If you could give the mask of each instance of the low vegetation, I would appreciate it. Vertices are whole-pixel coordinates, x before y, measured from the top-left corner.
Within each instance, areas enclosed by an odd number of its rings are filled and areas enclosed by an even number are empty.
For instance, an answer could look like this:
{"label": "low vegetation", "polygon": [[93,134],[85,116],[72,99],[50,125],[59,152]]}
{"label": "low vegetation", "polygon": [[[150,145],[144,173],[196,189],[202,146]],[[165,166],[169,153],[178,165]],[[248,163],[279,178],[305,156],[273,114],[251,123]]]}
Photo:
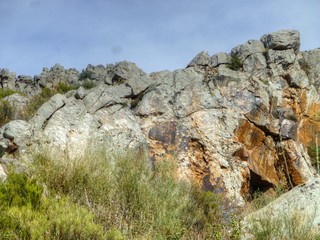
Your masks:
{"label": "low vegetation", "polygon": [[12,120],[14,116],[14,110],[13,108],[8,101],[4,100],[0,100],[0,126],[1,126]]}
{"label": "low vegetation", "polygon": [[4,88],[0,88],[0,100],[6,97],[15,93],[19,93],[16,91],[14,91],[10,89]]}
{"label": "low vegetation", "polygon": [[82,71],[79,76],[79,80],[81,81],[83,80],[92,79],[92,77],[93,73],[90,71],[86,70],[82,70]]}
{"label": "low vegetation", "polygon": [[241,70],[243,66],[243,64],[240,59],[236,56],[232,56],[231,59],[230,63],[227,64],[227,67],[232,70],[237,71],[237,70]]}
{"label": "low vegetation", "polygon": [[[225,197],[223,193],[215,191],[205,191],[177,177],[176,173],[177,167],[174,160],[166,159],[149,165],[146,157],[139,157],[134,154],[116,157],[101,153],[92,153],[75,160],[53,157],[44,151],[40,154],[34,155],[34,161],[28,165],[28,173],[10,173],[6,181],[0,184],[0,239],[234,239],[241,239],[240,214]],[[250,233],[252,239],[302,239],[319,239],[316,231],[310,225],[312,220],[300,215],[288,216],[284,213],[279,219],[271,219],[269,215],[253,221]],[[257,193],[251,202],[252,209],[256,210],[264,206],[282,193],[284,188],[278,187],[273,196]]]}
{"label": "low vegetation", "polygon": [[319,170],[320,160],[319,156],[320,152],[320,146],[318,146],[314,143],[310,143],[308,146],[308,154],[310,157],[312,165],[318,172]]}
{"label": "low vegetation", "polygon": [[204,191],[176,177],[176,165],[171,160],[165,160],[150,167],[144,157],[127,157],[118,157],[112,160],[102,154],[91,156],[76,160],[53,159],[45,155],[36,155],[34,161],[29,168],[29,175],[10,174],[7,181],[1,185],[0,189],[10,189],[10,193],[1,190],[0,199],[4,196],[14,196],[12,202],[9,198],[2,201],[0,225],[0,237],[11,236],[6,239],[240,239],[240,230],[239,219],[222,193]]}
{"label": "low vegetation", "polygon": [[79,88],[79,85],[77,84],[69,84],[61,81],[61,82],[58,83],[56,87],[54,92],[57,93],[64,94],[68,92],[68,91],[75,90]]}
{"label": "low vegetation", "polygon": [[[54,89],[47,88],[43,88],[40,93],[32,97],[24,108],[18,111],[13,108],[8,101],[2,100],[5,97],[13,94],[18,92],[8,89],[0,89],[0,126],[1,126],[12,120],[19,119],[28,120],[34,115],[41,105],[48,101],[53,95],[57,93],[64,94],[69,91],[77,89],[81,85],[75,84],[77,85],[68,84],[64,82],[59,82]],[[93,82],[89,80],[82,81],[82,85],[86,89],[90,89],[96,86]],[[18,93],[22,95],[24,94]]]}
{"label": "low vegetation", "polygon": [[285,212],[276,218],[272,217],[272,213],[266,214],[260,218],[252,219],[252,229],[250,234],[254,240],[270,240],[274,239],[285,240],[289,239],[296,240],[304,239],[305,240],[320,240],[320,233],[312,224],[314,217],[310,216],[304,215],[296,211],[293,215],[289,215]]}
{"label": "low vegetation", "polygon": [[31,178],[24,173],[11,173],[5,182],[0,184],[0,238],[3,239],[81,239],[104,239],[105,234],[101,225],[94,223],[94,217],[87,209],[73,203],[66,197],[56,198],[43,196],[43,188],[37,183],[35,179]]}
{"label": "low vegetation", "polygon": [[49,100],[55,93],[56,92],[48,88],[43,88],[39,94],[31,98],[29,103],[26,106],[23,111],[22,118],[23,119],[27,120],[31,118],[36,112],[40,107],[43,104]]}

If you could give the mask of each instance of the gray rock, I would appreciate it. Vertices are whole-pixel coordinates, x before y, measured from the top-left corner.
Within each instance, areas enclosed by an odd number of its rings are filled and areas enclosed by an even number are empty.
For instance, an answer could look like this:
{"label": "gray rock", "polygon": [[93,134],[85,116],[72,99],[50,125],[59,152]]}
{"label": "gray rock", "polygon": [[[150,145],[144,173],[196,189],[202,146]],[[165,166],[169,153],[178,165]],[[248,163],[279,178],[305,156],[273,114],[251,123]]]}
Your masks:
{"label": "gray rock", "polygon": [[[319,177],[306,183],[296,187],[278,198],[263,208],[245,217],[242,223],[244,235],[242,239],[253,239],[250,235],[254,224],[259,224],[260,220],[266,222],[267,217],[271,223],[281,223],[285,221],[289,223],[290,218],[299,217],[299,228],[302,229],[302,228],[317,232],[320,224],[320,211],[319,207],[320,201],[320,181]],[[283,239],[290,239],[290,234],[286,228],[281,230]],[[282,226],[273,226],[277,228]]]}
{"label": "gray rock", "polygon": [[17,93],[12,94],[2,99],[6,101],[15,109],[13,118],[15,119],[19,117],[24,110],[27,105],[30,101],[28,98]]}
{"label": "gray rock", "polygon": [[222,53],[217,53],[212,56],[211,59],[211,65],[214,67],[216,67],[220,65],[221,64],[226,64],[230,62],[230,55],[229,55],[226,53],[220,52]]}
{"label": "gray rock", "polygon": [[4,131],[3,132],[3,137],[13,143],[18,147],[19,152],[26,150],[27,146],[30,141],[32,135],[31,126],[32,125],[27,122],[22,120],[15,120],[10,122],[3,126]]}
{"label": "gray rock", "polygon": [[34,130],[41,130],[42,128],[54,113],[65,105],[67,101],[66,97],[58,93],[59,94],[54,95],[50,100],[42,105],[37,111],[35,115],[30,121],[32,125]]}
{"label": "gray rock", "polygon": [[297,136],[297,122],[288,119],[284,119],[281,123],[280,132],[284,140],[285,139],[292,139],[296,140]]}
{"label": "gray rock", "polygon": [[287,67],[295,62],[296,56],[293,49],[284,50],[280,51],[277,50],[277,51],[271,49],[267,51],[267,57],[268,63],[272,63],[278,65],[282,65],[283,67]]}
{"label": "gray rock", "polygon": [[15,90],[15,88],[16,74],[14,73],[10,73],[9,70],[10,69],[4,68],[0,70],[0,87],[3,88],[7,88],[13,90]]}
{"label": "gray rock", "polygon": [[114,67],[113,72],[112,83],[115,85],[127,84],[126,85],[131,87],[133,96],[134,95],[136,95],[140,93],[146,89],[151,84],[149,76],[145,73],[133,63],[125,61],[117,63]]}
{"label": "gray rock", "polygon": [[83,100],[84,103],[90,113],[92,114],[101,109],[112,105],[119,104],[121,105],[126,103],[126,101],[125,97],[130,96],[131,94],[131,89],[128,87],[124,85],[119,85],[106,87],[102,85],[93,89],[87,94]]}
{"label": "gray rock", "polygon": [[[135,118],[129,109],[124,107],[119,104],[112,105],[108,105],[108,102],[100,104],[106,106],[90,113],[83,101],[75,99],[70,99],[60,110],[55,112],[50,118],[44,128],[39,137],[45,145],[51,150],[51,154],[56,157],[63,157],[67,156],[70,159],[75,159],[93,151],[97,152],[102,151],[109,153],[119,154],[119,152],[127,152],[129,149],[136,150],[140,147],[144,147],[145,143],[145,139],[142,133],[139,125],[135,120]],[[99,101],[104,100],[101,97]]]}
{"label": "gray rock", "polygon": [[135,63],[130,62],[126,61],[123,61],[118,63],[114,66],[113,71],[114,75],[112,81],[115,83],[120,83],[123,81],[133,78],[138,78],[143,76],[146,75],[141,69],[137,67]]}
{"label": "gray rock", "polygon": [[309,80],[305,72],[298,69],[292,68],[294,69],[290,69],[285,76],[289,82],[290,87],[303,88],[301,89],[310,87],[309,86]]}
{"label": "gray rock", "polygon": [[76,91],[75,98],[78,99],[83,99],[87,94],[86,88],[85,90],[83,87],[78,87],[80,88]]}
{"label": "gray rock", "polygon": [[318,90],[320,86],[320,48],[304,52],[301,53],[302,57],[299,62],[301,70],[303,70],[307,75],[310,81],[310,85],[311,84],[315,85]]}
{"label": "gray rock", "polygon": [[300,34],[298,31],[292,30],[283,30],[275,32],[269,34],[263,35],[260,40],[264,43],[265,48],[276,50],[279,50],[294,49],[294,51],[299,51],[300,45]]}
{"label": "gray rock", "polygon": [[18,82],[30,84],[33,84],[33,77],[26,75],[19,75],[18,78]]}
{"label": "gray rock", "polygon": [[250,40],[244,44],[239,45],[234,48],[231,50],[231,54],[232,56],[236,56],[242,61],[246,60],[250,55],[258,53],[262,53],[265,52],[265,48],[262,42],[261,42],[257,40]]}
{"label": "gray rock", "polygon": [[224,65],[220,65],[218,68],[218,74],[215,80],[217,85],[222,86],[229,86],[227,85],[231,82],[241,82],[239,81],[247,82],[249,78],[249,75],[245,73],[237,71],[232,70],[228,68]]}
{"label": "gray rock", "polygon": [[4,170],[2,166],[0,164],[0,183],[6,180],[7,176],[7,175]]}
{"label": "gray rock", "polygon": [[251,73],[259,71],[266,69],[267,65],[266,60],[263,54],[261,53],[253,53],[244,60],[243,64],[243,68],[245,72]]}
{"label": "gray rock", "polygon": [[187,67],[202,66],[209,66],[211,64],[211,60],[209,55],[207,51],[203,51],[201,52],[195,56],[187,66]]}
{"label": "gray rock", "polygon": [[47,87],[48,88],[54,88],[62,81],[66,84],[72,85],[78,83],[79,73],[76,69],[73,68],[69,69],[65,69],[62,65],[58,64],[56,64],[49,70],[48,68],[44,68],[40,75],[39,74],[37,78],[35,84],[40,87],[43,88]]}

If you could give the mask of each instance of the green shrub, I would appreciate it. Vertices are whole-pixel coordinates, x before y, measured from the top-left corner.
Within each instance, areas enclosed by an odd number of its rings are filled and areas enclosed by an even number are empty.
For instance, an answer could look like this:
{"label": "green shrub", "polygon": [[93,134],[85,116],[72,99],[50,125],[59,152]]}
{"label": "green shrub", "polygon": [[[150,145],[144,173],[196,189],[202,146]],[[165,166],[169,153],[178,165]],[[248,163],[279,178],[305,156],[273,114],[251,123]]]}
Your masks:
{"label": "green shrub", "polygon": [[15,93],[19,93],[13,90],[4,88],[0,88],[0,99],[1,99],[5,97],[9,96]]}
{"label": "green shrub", "polygon": [[[1,239],[61,239],[70,240],[77,239],[81,240],[92,239],[105,239],[105,235],[102,226],[94,223],[94,216],[86,209],[70,202],[68,198],[55,199],[53,198],[48,198],[43,200],[43,204],[39,210],[34,210],[28,206],[8,208],[2,215],[0,219],[0,235]],[[5,236],[10,236],[10,238],[5,238]]]}
{"label": "green shrub", "polygon": [[50,195],[68,195],[72,201],[88,208],[96,216],[96,220],[108,230],[109,239],[115,239],[125,237],[129,239],[215,239],[227,237],[229,234],[228,229],[234,227],[222,213],[222,201],[226,201],[222,195],[209,192],[203,192],[199,189],[191,186],[182,180],[177,179],[176,174],[177,167],[173,160],[165,160],[155,163],[152,170],[147,163],[147,159],[138,157],[134,154],[129,154],[124,157],[111,157],[104,154],[96,153],[87,155],[83,158],[74,160],[54,159],[42,154],[35,156],[34,173],[47,185]]}
{"label": "green shrub", "polygon": [[260,240],[268,240],[275,239],[284,240],[289,239],[298,240],[302,239],[307,240],[313,240],[320,239],[320,234],[316,228],[311,225],[315,217],[309,216],[304,215],[299,212],[295,212],[295,213],[289,216],[288,214],[284,213],[278,217],[272,217],[273,213],[268,213],[258,218],[251,219],[251,223],[252,225],[250,233],[253,237],[253,239]]}
{"label": "green shrub", "polygon": [[13,108],[8,101],[4,100],[0,100],[0,126],[1,126],[12,120],[14,116],[14,110]]}
{"label": "green shrub", "polygon": [[82,71],[79,76],[79,80],[93,79],[92,78],[92,72],[87,70],[82,70]]}
{"label": "green shrub", "polygon": [[238,70],[242,69],[243,65],[243,64],[240,59],[236,56],[232,56],[231,59],[230,63],[228,64],[227,65],[227,66],[229,69],[237,71]]}
{"label": "green shrub", "polygon": [[56,92],[57,92],[61,94],[67,93],[69,91],[77,89],[80,86],[75,85],[71,85],[64,82],[59,82],[56,87]]}
{"label": "green shrub", "polygon": [[39,208],[41,196],[43,191],[42,187],[38,186],[35,180],[31,179],[24,173],[19,174],[15,173],[10,173],[5,182],[0,184],[0,206],[5,207],[19,206],[18,207],[29,205],[34,209]]}
{"label": "green shrub", "polygon": [[95,85],[92,81],[88,80],[85,80],[81,85],[82,87],[86,89],[90,89],[96,87],[96,83]]}
{"label": "green shrub", "polygon": [[42,198],[43,188],[37,184],[35,180],[30,178],[24,173],[19,174],[15,173],[11,173],[5,182],[0,184],[0,239],[77,239],[105,239],[103,227],[94,223],[94,216],[85,208],[73,203],[66,197],[53,198]]}
{"label": "green shrub", "polygon": [[54,91],[52,89],[45,87],[47,88],[43,88],[40,93],[39,96],[41,98],[47,100],[53,96],[54,95]]}

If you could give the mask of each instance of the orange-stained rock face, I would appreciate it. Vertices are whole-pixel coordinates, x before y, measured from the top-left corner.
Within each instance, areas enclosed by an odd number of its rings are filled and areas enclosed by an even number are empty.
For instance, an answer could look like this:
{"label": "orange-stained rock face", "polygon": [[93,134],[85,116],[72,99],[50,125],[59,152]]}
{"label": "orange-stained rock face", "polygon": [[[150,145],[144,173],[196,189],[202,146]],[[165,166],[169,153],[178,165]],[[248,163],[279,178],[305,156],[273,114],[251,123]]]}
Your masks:
{"label": "orange-stained rock face", "polygon": [[300,122],[298,130],[298,141],[299,141],[305,145],[306,147],[310,144],[315,144],[316,135],[317,133],[320,140],[320,122],[317,122],[307,118],[305,119],[304,119]]}
{"label": "orange-stained rock face", "polygon": [[239,125],[239,126],[235,133],[239,141],[239,142],[243,143],[247,150],[251,150],[263,144],[263,141],[265,137],[265,135],[263,131],[253,125],[253,124],[246,120],[243,120]]}
{"label": "orange-stained rock face", "polygon": [[261,177],[261,179],[277,186],[279,179],[276,172],[275,165],[277,158],[277,153],[275,149],[275,145],[271,137],[266,137],[265,133],[261,130],[248,121],[244,120],[239,126],[235,133],[238,138],[240,142],[244,144],[244,149],[239,149],[234,155],[240,157],[240,159],[248,162],[249,169]]}

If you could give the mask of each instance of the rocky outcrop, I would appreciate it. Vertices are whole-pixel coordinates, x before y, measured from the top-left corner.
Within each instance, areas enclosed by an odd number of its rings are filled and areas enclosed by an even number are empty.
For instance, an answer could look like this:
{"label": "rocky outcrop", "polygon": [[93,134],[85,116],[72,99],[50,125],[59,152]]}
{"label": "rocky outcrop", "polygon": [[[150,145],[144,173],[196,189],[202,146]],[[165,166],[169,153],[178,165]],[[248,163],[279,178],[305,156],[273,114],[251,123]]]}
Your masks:
{"label": "rocky outcrop", "polygon": [[[301,229],[307,229],[310,233],[313,229],[318,233],[320,224],[320,211],[319,207],[320,201],[320,180],[318,177],[307,183],[299,186],[284,194],[263,208],[246,216],[242,222],[243,232],[243,239],[253,239],[249,232],[252,232],[253,224],[259,224],[260,221],[264,222],[269,221],[272,228],[274,222],[280,224],[280,226],[274,226],[286,228],[284,222],[288,224],[294,223],[300,225],[292,226]],[[288,236],[289,234],[286,229],[281,229],[282,236]],[[297,219],[294,221],[289,219]]]}
{"label": "rocky outcrop", "polygon": [[[315,50],[305,53],[299,53],[300,40],[298,31],[287,30],[265,35],[260,40],[251,40],[232,49],[230,53],[217,53],[210,57],[207,52],[201,52],[189,63],[186,69],[180,69],[173,72],[165,71],[146,74],[134,64],[126,61],[106,66],[88,66],[81,74],[83,82],[87,78],[100,84],[91,90],[86,90],[82,87],[65,95],[56,95],[43,105],[29,122],[32,130],[32,136],[26,140],[29,145],[36,145],[40,142],[52,150],[56,156],[60,154],[75,158],[93,148],[115,153],[129,149],[148,152],[150,161],[160,161],[165,157],[174,157],[179,163],[179,176],[194,180],[206,189],[220,188],[226,195],[242,204],[245,198],[257,191],[270,191],[281,183],[285,183],[288,188],[308,181],[316,175],[306,148],[314,142],[315,136],[320,130],[318,115],[320,105],[317,85],[320,57]],[[77,80],[75,71],[66,71],[57,65],[51,71],[46,70],[36,82],[42,86],[53,86],[63,78],[67,78],[69,84]],[[58,70],[66,75],[55,74]]]}

